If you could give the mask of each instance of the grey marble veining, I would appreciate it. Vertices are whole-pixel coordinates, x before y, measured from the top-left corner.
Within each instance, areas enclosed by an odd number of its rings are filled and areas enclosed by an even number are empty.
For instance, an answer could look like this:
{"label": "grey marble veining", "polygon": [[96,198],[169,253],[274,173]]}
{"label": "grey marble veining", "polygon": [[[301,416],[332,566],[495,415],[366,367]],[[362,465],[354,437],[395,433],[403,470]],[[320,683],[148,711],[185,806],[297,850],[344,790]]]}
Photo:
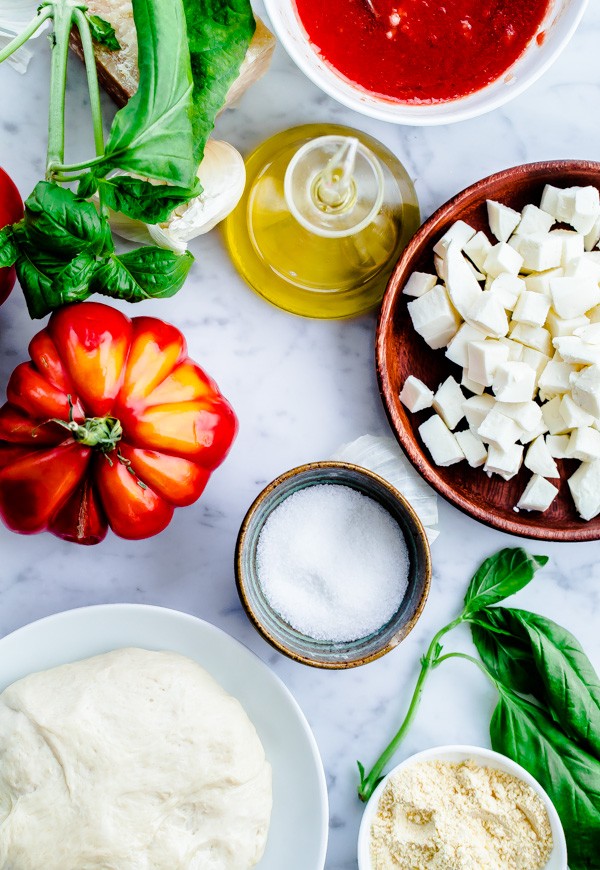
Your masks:
{"label": "grey marble veining", "polygon": [[[271,650],[256,634],[240,608],[233,580],[233,554],[237,530],[247,507],[266,482],[295,464],[328,457],[338,445],[367,432],[386,434],[387,424],[378,398],[373,362],[374,316],[343,323],[301,320],[272,308],[247,289],[230,264],[217,231],[192,244],[197,261],[185,287],[175,299],[125,308],[130,314],[149,313],[175,322],[186,334],[191,354],[215,377],[240,416],[240,434],[227,462],[214,476],[198,505],[178,512],[170,527],[157,538],[133,544],[111,537],[95,549],[79,549],[45,535],[24,539],[0,529],[0,635],[46,614],[91,603],[126,601],[155,603],[188,611],[215,623],[256,651],[288,684],[313,726],[327,770],[331,808],[331,834],[327,870],[352,870],[356,867],[355,846],[362,805],[355,799],[356,758],[370,765],[394,732],[413,686],[419,659],[434,632],[457,613],[469,577],[484,556],[504,546],[524,542],[480,526],[445,503],[441,505],[440,537],[433,548],[434,580],[426,611],[412,635],[394,653],[364,668],[344,673],[322,673],[294,664]],[[551,70],[525,94],[495,113],[457,125],[439,128],[400,128],[359,116],[332,101],[302,76],[280,48],[268,75],[218,121],[217,134],[247,152],[272,133],[296,124],[325,120],[353,125],[381,139],[403,160],[416,183],[424,217],[464,186],[490,173],[521,162],[564,157],[599,159],[600,95],[597,56],[600,34],[600,4],[592,2],[578,33]],[[534,552],[547,553],[552,559],[537,581],[518,596],[519,604],[544,613],[574,631],[598,666],[600,662],[600,544],[554,545],[525,543]],[[42,38],[25,79],[6,67],[0,70],[0,161],[26,195],[43,173],[46,126],[48,51]],[[491,689],[471,665],[459,661],[447,664],[432,676],[417,720],[399,757],[437,743],[466,742],[488,745],[487,726],[494,701]],[[17,291],[0,310],[0,384],[3,388],[13,367],[26,357],[26,343],[40,326],[30,321]],[[89,153],[88,103],[82,67],[73,59],[70,64],[68,137],[70,156]],[[469,648],[467,635],[456,632],[456,648]],[[107,118],[113,108],[104,100]]]}

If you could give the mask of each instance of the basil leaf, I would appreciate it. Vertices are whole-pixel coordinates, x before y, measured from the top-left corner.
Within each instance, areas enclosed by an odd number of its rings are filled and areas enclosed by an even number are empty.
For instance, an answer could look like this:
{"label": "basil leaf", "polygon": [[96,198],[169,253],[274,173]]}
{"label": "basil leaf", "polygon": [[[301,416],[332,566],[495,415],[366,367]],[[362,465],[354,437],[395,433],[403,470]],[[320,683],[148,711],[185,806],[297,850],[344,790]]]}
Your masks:
{"label": "basil leaf", "polygon": [[79,181],[77,191],[77,196],[84,199],[88,199],[98,190],[100,179],[91,171],[84,174]]}
{"label": "basil leaf", "polygon": [[101,171],[104,175],[109,169],[118,168],[165,181],[190,187],[194,184],[197,165],[193,153],[193,136],[190,115],[192,103],[192,81],[182,0],[133,0],[134,19],[138,37],[139,87],[127,104],[115,116],[106,146],[103,160],[96,164],[96,172]]}
{"label": "basil leaf", "polygon": [[18,256],[18,249],[14,237],[12,227],[8,226],[0,230],[0,268],[13,266],[16,261]]}
{"label": "basil leaf", "polygon": [[115,176],[108,179],[101,179],[99,183],[103,203],[115,211],[120,212],[133,219],[139,220],[149,224],[155,224],[167,220],[174,209],[200,194],[202,189],[199,183],[193,188],[169,185],[154,185],[149,182],[129,176]]}
{"label": "basil leaf", "polygon": [[548,793],[560,817],[567,840],[570,870],[586,870],[597,866],[597,859],[600,852],[600,762],[567,737],[541,709],[501,687],[499,701],[491,720],[490,733],[493,748],[518,762],[536,778]]}
{"label": "basil leaf", "polygon": [[477,615],[478,626],[473,627],[473,638],[482,659],[488,668],[505,685],[518,692],[531,695],[544,705],[569,736],[600,759],[600,681],[591,663],[575,637],[561,626],[539,615],[522,610],[495,608]]}
{"label": "basil leaf", "polygon": [[98,266],[96,259],[84,251],[69,262],[63,270],[57,275],[52,284],[52,293],[59,295],[61,305],[71,302],[85,300],[91,293],[90,284],[93,276]]}
{"label": "basil leaf", "polygon": [[62,303],[61,299],[53,290],[53,282],[67,265],[66,261],[60,259],[45,251],[37,249],[28,243],[24,233],[19,240],[19,254],[15,264],[17,276],[25,297],[28,310],[32,319],[42,318],[52,310],[59,307]]}
{"label": "basil leaf", "polygon": [[136,302],[152,298],[166,298],[174,295],[182,287],[194,259],[188,251],[180,256],[169,250],[149,246],[140,248],[123,255],[111,255],[107,262],[97,269],[94,277],[93,288],[96,292],[131,302]]}
{"label": "basil leaf", "polygon": [[117,39],[113,26],[108,22],[96,15],[85,13],[85,16],[89,24],[92,37],[95,41],[112,51],[119,50],[121,47]]}
{"label": "basil leaf", "polygon": [[216,116],[224,104],[229,88],[238,75],[256,26],[249,0],[183,0],[186,22],[192,74],[194,81],[192,119],[194,139],[194,154],[197,161],[201,160],[207,140],[214,126]]}
{"label": "basil leaf", "polygon": [[463,614],[467,617],[484,608],[495,604],[524,588],[533,578],[537,570],[548,562],[548,556],[532,556],[521,548],[507,548],[502,550],[485,560],[472,579],[466,594]]}
{"label": "basil leaf", "polygon": [[25,204],[25,219],[24,224],[29,242],[35,246],[59,256],[70,258],[84,251],[100,255],[113,248],[109,225],[105,218],[101,218],[93,204],[79,198],[71,191],[49,182],[39,182]]}

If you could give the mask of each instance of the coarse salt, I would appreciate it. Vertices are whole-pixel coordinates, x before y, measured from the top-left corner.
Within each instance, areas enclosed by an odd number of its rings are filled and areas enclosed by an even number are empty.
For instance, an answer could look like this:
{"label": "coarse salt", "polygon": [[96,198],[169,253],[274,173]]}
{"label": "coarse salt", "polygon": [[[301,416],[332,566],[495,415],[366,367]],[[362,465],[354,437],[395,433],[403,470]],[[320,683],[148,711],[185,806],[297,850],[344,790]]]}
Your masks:
{"label": "coarse salt", "polygon": [[346,642],[369,636],[388,622],[398,609],[405,595],[408,583],[409,557],[404,536],[398,524],[379,503],[347,486],[338,484],[316,484],[289,495],[273,512],[265,524],[257,545],[257,568],[259,583],[271,607],[296,630],[318,641]]}

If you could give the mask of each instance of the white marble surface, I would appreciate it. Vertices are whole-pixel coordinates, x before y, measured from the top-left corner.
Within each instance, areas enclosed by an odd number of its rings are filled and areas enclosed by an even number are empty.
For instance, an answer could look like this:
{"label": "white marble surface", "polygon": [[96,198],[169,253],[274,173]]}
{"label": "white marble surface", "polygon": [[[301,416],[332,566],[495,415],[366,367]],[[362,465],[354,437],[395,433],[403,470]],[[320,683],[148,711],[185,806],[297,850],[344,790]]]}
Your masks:
{"label": "white marble surface", "polygon": [[[393,733],[414,682],[418,660],[434,631],[456,614],[469,576],[486,554],[523,542],[481,526],[444,503],[441,507],[441,535],[433,549],[434,577],[429,603],[415,631],[394,653],[364,668],[344,673],[324,673],[298,666],[277,654],[259,638],[241,611],[234,584],[233,557],[236,534],[246,508],[263,485],[279,473],[302,462],[325,458],[341,443],[367,432],[388,432],[377,390],[373,363],[374,315],[350,322],[314,322],[295,318],[269,306],[247,289],[231,267],[217,232],[193,245],[197,261],[186,286],[175,299],[140,306],[130,314],[146,312],[171,320],[186,333],[192,355],[214,375],[239,414],[241,432],[228,461],[216,474],[198,505],[178,512],[167,532],[147,542],[129,543],[110,537],[96,549],[79,549],[46,535],[23,539],[0,528],[0,630],[2,634],[49,613],[92,603],[126,601],[154,603],[188,611],[215,623],[251,647],[283,678],[302,706],[315,731],[327,772],[331,809],[331,838],[326,870],[351,870],[356,867],[355,844],[362,806],[355,798],[355,758],[370,764]],[[328,120],[352,124],[380,138],[399,155],[414,178],[425,216],[466,185],[494,171],[523,162],[549,158],[598,158],[600,99],[597,57],[600,34],[600,5],[594,1],[572,43],[548,74],[524,95],[494,114],[455,126],[429,129],[397,128],[359,116],[333,102],[305,79],[280,49],[270,72],[244,99],[240,107],[219,120],[218,133],[246,152],[275,131],[300,123]],[[550,555],[551,561],[537,581],[518,598],[520,604],[560,621],[577,635],[597,665],[600,661],[600,543],[556,545],[528,544],[531,551]],[[42,38],[26,79],[5,67],[0,70],[0,161],[26,195],[43,174],[49,54]],[[464,662],[449,663],[432,676],[420,713],[399,757],[435,744],[461,742],[488,745],[487,726],[494,698],[483,678]],[[40,326],[29,321],[20,292],[15,292],[0,312],[0,384],[3,390],[12,368],[25,357],[26,343]],[[72,60],[69,89],[69,136],[73,155],[90,149],[83,70]],[[469,645],[465,635],[456,635],[457,647]]]}

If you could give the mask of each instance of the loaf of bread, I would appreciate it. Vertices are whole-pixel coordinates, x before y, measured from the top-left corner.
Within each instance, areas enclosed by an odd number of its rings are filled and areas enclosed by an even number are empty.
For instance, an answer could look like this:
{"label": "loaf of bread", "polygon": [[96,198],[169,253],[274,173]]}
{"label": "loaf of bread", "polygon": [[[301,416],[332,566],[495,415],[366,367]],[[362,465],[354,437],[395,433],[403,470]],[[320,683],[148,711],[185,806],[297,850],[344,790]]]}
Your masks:
{"label": "loaf of bread", "polygon": [[[137,37],[131,0],[88,0],[87,5],[90,14],[97,15],[113,24],[121,49],[117,51],[112,51],[100,45],[94,44],[99,81],[101,85],[119,106],[123,106],[138,88],[138,71],[137,60],[138,52]],[[227,95],[225,107],[233,105],[245,91],[267,71],[275,48],[275,38],[262,21],[257,18],[255,32],[237,79],[233,83]],[[71,46],[77,55],[83,57],[79,35],[74,28],[71,37]]]}

